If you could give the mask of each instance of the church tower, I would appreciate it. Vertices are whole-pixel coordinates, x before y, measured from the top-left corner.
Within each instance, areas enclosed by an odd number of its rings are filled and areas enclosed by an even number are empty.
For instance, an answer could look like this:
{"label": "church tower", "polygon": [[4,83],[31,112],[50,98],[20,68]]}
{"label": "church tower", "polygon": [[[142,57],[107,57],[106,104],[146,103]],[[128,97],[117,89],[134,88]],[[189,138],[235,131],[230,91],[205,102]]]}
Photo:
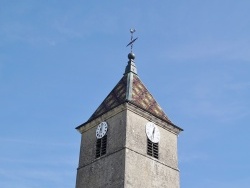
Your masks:
{"label": "church tower", "polygon": [[[135,64],[135,56],[132,51],[128,55],[128,63],[123,76],[117,84],[87,121],[76,128],[81,134],[81,142],[79,164],[77,171],[76,188],[171,188],[180,188],[177,149],[177,136],[183,129],[173,124],[139,78]],[[132,36],[131,38],[131,44],[133,43]]]}

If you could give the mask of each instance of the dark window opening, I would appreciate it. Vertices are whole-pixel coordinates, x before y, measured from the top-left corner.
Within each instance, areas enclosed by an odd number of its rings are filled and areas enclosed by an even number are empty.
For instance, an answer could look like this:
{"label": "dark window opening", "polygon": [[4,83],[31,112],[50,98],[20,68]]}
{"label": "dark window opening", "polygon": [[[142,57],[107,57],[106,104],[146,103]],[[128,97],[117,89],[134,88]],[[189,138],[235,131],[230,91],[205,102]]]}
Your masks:
{"label": "dark window opening", "polygon": [[159,154],[158,143],[154,143],[148,139],[147,140],[147,154],[157,159],[159,158]]}
{"label": "dark window opening", "polygon": [[106,154],[107,140],[107,135],[105,135],[105,136],[99,139],[97,139],[96,146],[96,158],[98,158]]}

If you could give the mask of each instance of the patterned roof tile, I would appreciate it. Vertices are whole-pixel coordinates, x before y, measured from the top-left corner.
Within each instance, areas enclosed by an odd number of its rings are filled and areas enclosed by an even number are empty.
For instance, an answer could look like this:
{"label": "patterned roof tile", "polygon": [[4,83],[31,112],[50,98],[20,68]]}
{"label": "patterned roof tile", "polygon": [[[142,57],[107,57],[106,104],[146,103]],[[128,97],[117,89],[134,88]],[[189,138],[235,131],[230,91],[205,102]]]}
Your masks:
{"label": "patterned roof tile", "polygon": [[147,89],[141,81],[138,76],[134,75],[133,82],[133,86],[132,99],[135,104],[154,115],[166,120],[169,121],[168,117],[165,114],[159,105]]}
{"label": "patterned roof tile", "polygon": [[119,105],[120,104],[121,104],[125,101],[126,97],[127,78],[127,77],[128,76],[123,76],[122,78],[114,88],[104,100],[101,104],[89,119],[90,120],[95,118]]}
{"label": "patterned roof tile", "polygon": [[[137,106],[150,113],[167,121],[170,121],[159,105],[154,98],[147,89],[136,74],[132,73],[128,73],[130,74],[125,74],[118,83],[104,100],[101,104],[89,119],[90,120],[91,120],[101,115],[106,112],[123,103],[126,102],[130,101],[131,102]],[[128,92],[132,91],[131,96],[131,98],[126,98]],[[130,77],[130,79],[127,78]],[[128,82],[130,81],[131,83]],[[128,87],[133,87],[131,88]]]}

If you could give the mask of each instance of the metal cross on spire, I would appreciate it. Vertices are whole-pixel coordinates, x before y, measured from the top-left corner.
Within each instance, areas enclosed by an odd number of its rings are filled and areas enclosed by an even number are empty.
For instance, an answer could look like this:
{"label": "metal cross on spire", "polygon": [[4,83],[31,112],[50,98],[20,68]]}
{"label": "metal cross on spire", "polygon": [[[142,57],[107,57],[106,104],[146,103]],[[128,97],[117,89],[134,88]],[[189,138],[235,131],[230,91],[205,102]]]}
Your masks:
{"label": "metal cross on spire", "polygon": [[131,46],[131,54],[133,49],[133,44],[138,38],[138,37],[134,39],[133,38],[133,33],[137,30],[133,29],[130,29],[131,36],[131,40],[130,43],[125,47]]}

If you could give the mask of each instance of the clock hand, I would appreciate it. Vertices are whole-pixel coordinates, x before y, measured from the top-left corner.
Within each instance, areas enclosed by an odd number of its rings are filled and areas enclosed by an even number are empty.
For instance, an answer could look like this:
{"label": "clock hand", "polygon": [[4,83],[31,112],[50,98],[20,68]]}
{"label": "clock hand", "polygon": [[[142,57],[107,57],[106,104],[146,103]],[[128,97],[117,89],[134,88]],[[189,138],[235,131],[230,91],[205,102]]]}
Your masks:
{"label": "clock hand", "polygon": [[102,133],[102,130],[103,124],[101,124],[100,132]]}
{"label": "clock hand", "polygon": [[153,133],[152,137],[153,135],[153,139],[154,139],[155,127],[154,127],[153,131],[152,135]]}

